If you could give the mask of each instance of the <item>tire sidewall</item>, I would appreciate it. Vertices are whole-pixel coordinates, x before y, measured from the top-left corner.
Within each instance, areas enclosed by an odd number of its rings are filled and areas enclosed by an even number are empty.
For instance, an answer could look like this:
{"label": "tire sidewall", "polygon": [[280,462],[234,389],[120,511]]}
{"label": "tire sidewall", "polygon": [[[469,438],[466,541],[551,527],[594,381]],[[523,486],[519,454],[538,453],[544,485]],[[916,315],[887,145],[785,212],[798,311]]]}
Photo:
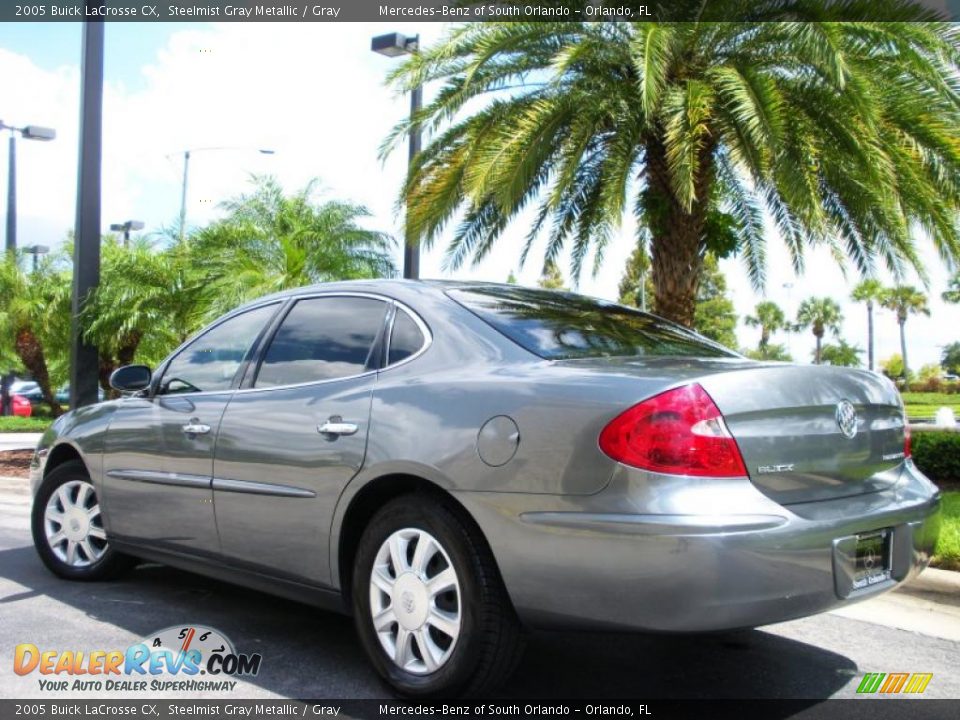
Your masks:
{"label": "tire sidewall", "polygon": [[[73,580],[92,580],[100,578],[115,556],[115,552],[109,542],[106,550],[96,562],[83,567],[72,567],[58,558],[50,547],[46,537],[45,526],[45,511],[50,498],[59,487],[71,481],[80,481],[93,484],[84,466],[79,461],[71,461],[55,468],[43,479],[34,498],[31,514],[31,528],[35,547],[43,563],[58,576]],[[94,485],[97,501],[102,506],[100,495]]]}
{"label": "tire sidewall", "polygon": [[[357,550],[352,587],[354,619],[363,647],[380,676],[403,694],[416,697],[426,697],[455,694],[468,683],[481,658],[479,646],[483,634],[481,609],[482,589],[477,580],[480,570],[476,553],[464,528],[446,507],[429,497],[414,496],[388,504],[374,515],[364,533]],[[461,629],[452,655],[440,669],[430,675],[416,675],[400,669],[383,649],[372,623],[369,596],[369,583],[375,556],[383,543],[392,533],[405,528],[413,528],[427,531],[443,546],[457,574],[461,609]]]}

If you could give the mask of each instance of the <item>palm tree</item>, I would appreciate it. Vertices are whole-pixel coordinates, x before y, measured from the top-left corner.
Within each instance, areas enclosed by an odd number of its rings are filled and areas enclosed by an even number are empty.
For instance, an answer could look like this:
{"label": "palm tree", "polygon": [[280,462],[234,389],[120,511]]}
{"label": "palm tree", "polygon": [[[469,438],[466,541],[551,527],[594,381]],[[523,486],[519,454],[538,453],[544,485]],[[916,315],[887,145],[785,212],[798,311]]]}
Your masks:
{"label": "palm tree", "polygon": [[98,348],[100,385],[109,394],[109,375],[118,367],[132,363],[134,359],[149,365],[154,365],[202,325],[208,317],[212,298],[210,280],[195,269],[199,264],[186,243],[175,242],[171,247],[157,249],[146,239],[136,239],[126,248],[112,238],[102,240],[101,282],[85,309],[88,337]]}
{"label": "palm tree", "polygon": [[868,368],[873,372],[875,359],[874,351],[875,345],[874,320],[873,315],[874,305],[880,298],[884,288],[877,279],[864,279],[852,290],[851,299],[857,302],[864,302],[867,308],[868,328]]}
{"label": "palm tree", "polygon": [[930,315],[927,297],[913,286],[898,286],[884,291],[880,299],[881,306],[896,313],[900,333],[901,353],[903,368],[903,377],[906,381],[909,377],[909,371],[906,340],[905,335],[905,325],[909,315],[914,314]]}
{"label": "palm tree", "polygon": [[859,346],[848,344],[844,339],[839,339],[837,344],[826,344],[822,347],[821,354],[821,358],[822,362],[830,365],[842,367],[859,367],[861,363],[860,357],[864,351]]}
{"label": "palm tree", "polygon": [[[740,253],[757,288],[763,285],[765,249],[764,208],[771,214],[799,270],[807,244],[827,244],[867,274],[877,259],[892,268],[919,263],[910,227],[922,224],[946,259],[956,259],[960,245],[955,209],[960,201],[960,104],[957,79],[960,29],[903,0],[880,0],[867,4],[806,0],[683,0],[671,6],[671,23],[567,22],[468,23],[450,28],[442,41],[411,56],[389,76],[396,89],[407,90],[428,82],[439,86],[435,98],[415,117],[397,124],[381,150],[388,155],[415,126],[433,133],[433,138],[412,164],[402,192],[410,241],[431,245],[454,217],[463,217],[447,247],[449,267],[485,258],[510,221],[535,204],[534,221],[520,255],[523,260],[536,240],[546,234],[546,258],[555,258],[569,245],[574,280],[592,251],[596,268],[626,213],[636,216],[641,241],[649,240],[658,314],[691,327],[704,254]],[[899,22],[870,22],[885,13]],[[595,3],[578,0],[563,4],[575,8]]]}
{"label": "palm tree", "polygon": [[[40,388],[43,398],[56,417],[63,411],[54,394],[55,387],[50,360],[51,355],[64,355],[68,344],[67,338],[70,313],[70,272],[60,265],[61,256],[45,259],[35,272],[26,272],[10,254],[0,260],[0,347],[7,351],[3,353],[6,364],[19,364],[28,372]],[[9,348],[13,350],[12,356],[7,354]]]}
{"label": "palm tree", "polygon": [[960,303],[960,275],[955,275],[949,282],[948,289],[941,294],[943,301],[946,302],[955,304]]}
{"label": "palm tree", "polygon": [[843,318],[840,306],[831,298],[823,298],[810,298],[802,302],[798,310],[797,321],[797,329],[803,329],[810,328],[816,339],[816,346],[814,356],[816,365],[822,363],[822,341],[826,330],[838,335],[840,324]]}
{"label": "palm tree", "polygon": [[211,312],[218,312],[250,299],[272,292],[327,281],[392,276],[396,271],[390,254],[395,244],[389,235],[363,228],[359,223],[370,214],[363,206],[336,200],[317,201],[317,181],[312,181],[294,195],[285,195],[277,180],[269,177],[253,177],[254,192],[223,203],[227,217],[201,230],[191,241],[191,253],[208,275],[215,294]]}
{"label": "palm tree", "polygon": [[762,301],[755,306],[755,315],[745,317],[744,322],[749,326],[761,328],[761,337],[759,342],[758,349],[761,353],[768,347],[771,335],[775,332],[789,327],[783,310],[775,303],[771,301]]}

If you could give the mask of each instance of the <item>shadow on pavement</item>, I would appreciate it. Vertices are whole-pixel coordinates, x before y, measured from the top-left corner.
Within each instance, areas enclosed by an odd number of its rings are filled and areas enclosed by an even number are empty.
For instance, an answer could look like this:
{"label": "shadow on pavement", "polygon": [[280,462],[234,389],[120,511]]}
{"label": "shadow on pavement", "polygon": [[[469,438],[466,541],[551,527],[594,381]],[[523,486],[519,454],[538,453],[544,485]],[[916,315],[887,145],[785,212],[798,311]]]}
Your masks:
{"label": "shadow on pavement", "polygon": [[[240,653],[260,652],[264,659],[260,675],[247,681],[285,697],[340,698],[384,697],[388,694],[367,664],[349,618],[155,564],[141,565],[120,581],[105,583],[72,583],[54,578],[41,564],[31,546],[0,551],[0,575],[26,588],[0,600],[0,617],[4,617],[5,635],[13,642],[37,641],[37,623],[50,621],[49,611],[39,617],[30,605],[40,595],[73,607],[95,620],[143,637],[171,625],[196,623],[215,627],[231,638]],[[653,636],[604,633],[540,632],[531,635],[525,656],[510,682],[498,694],[504,698],[812,698],[827,698],[847,683],[856,671],[855,663],[840,654],[757,630],[723,634],[694,636]],[[93,624],[88,628],[70,628],[70,646],[76,649],[96,649],[111,641],[109,631]]]}

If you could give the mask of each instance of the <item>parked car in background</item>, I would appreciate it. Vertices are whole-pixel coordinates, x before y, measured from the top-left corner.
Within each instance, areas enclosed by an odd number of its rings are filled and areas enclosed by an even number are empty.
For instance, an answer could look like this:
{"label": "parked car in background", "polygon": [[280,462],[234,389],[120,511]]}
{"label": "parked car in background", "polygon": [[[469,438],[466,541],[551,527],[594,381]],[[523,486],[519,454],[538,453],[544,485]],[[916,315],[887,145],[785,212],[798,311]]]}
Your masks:
{"label": "parked car in background", "polygon": [[63,579],[92,580],[113,576],[143,557],[352,614],[363,646],[375,669],[395,690],[415,697],[484,691],[506,677],[519,659],[523,626],[687,632],[753,627],[813,614],[875,596],[915,576],[928,563],[938,532],[939,491],[913,466],[901,399],[889,379],[864,370],[751,361],[676,325],[636,310],[574,294],[491,284],[387,280],[319,285],[263,298],[229,313],[180,347],[155,370],[133,365],[117,370],[110,381],[125,397],[66,413],[42,436],[31,471],[33,540],[44,564]]}
{"label": "parked car in background", "polygon": [[[11,394],[11,399],[12,415],[22,417],[30,417],[32,414],[32,405],[26,398],[18,394]],[[4,415],[4,406],[2,398],[0,398],[0,415]]]}
{"label": "parked car in background", "polygon": [[43,401],[42,390],[37,382],[30,380],[17,380],[11,386],[10,392],[21,396],[30,402],[31,405],[35,405]]}

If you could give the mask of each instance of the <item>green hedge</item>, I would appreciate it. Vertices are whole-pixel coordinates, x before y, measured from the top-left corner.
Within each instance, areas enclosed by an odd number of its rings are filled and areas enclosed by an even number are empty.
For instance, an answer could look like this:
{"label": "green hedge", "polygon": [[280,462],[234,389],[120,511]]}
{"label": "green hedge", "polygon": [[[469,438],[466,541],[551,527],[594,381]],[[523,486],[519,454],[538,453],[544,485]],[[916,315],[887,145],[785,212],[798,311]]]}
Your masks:
{"label": "green hedge", "polygon": [[960,433],[925,431],[912,433],[912,449],[913,459],[917,466],[926,476],[939,485],[960,485]]}

